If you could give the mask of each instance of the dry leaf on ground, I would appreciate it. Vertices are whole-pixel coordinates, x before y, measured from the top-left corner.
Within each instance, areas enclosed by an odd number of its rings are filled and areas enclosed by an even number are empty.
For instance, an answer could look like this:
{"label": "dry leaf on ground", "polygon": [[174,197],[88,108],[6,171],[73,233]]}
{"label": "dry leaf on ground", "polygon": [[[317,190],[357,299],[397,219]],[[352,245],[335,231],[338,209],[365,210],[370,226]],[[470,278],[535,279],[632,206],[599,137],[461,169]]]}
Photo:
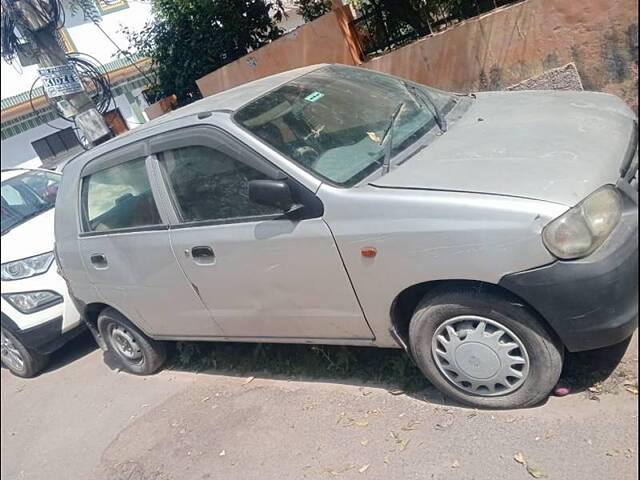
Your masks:
{"label": "dry leaf on ground", "polygon": [[514,456],[514,460],[519,463],[523,465],[526,465],[526,459],[523,453],[521,452],[517,452]]}
{"label": "dry leaf on ground", "polygon": [[417,429],[415,428],[420,422],[416,420],[413,421],[409,422],[406,426],[402,427],[401,426],[401,430],[406,431],[411,431]]}
{"label": "dry leaf on ground", "polygon": [[527,465],[526,468],[527,471],[532,477],[537,478],[545,478],[546,476],[543,472],[539,470],[534,467]]}

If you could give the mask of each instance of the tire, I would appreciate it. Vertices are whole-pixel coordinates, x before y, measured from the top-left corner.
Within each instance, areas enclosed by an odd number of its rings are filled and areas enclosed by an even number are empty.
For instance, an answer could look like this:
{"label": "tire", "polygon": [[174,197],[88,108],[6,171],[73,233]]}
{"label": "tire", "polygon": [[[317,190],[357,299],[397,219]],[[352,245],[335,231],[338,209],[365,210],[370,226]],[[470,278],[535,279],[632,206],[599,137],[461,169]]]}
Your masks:
{"label": "tire", "polygon": [[124,369],[133,374],[140,375],[150,375],[159,371],[165,363],[167,355],[165,343],[149,338],[123,315],[111,308],[105,308],[100,314],[97,321],[97,327],[109,350],[121,363]]}
{"label": "tire", "polygon": [[[1,329],[2,337],[2,364],[11,371],[11,373],[19,377],[26,378],[30,378],[35,376],[41,372],[47,363],[49,358],[25,347],[16,336],[3,328]],[[13,352],[9,353],[5,354],[10,350]]]}
{"label": "tire", "polygon": [[474,407],[502,409],[529,407],[544,401],[556,384],[562,371],[564,348],[545,327],[537,314],[507,294],[493,289],[459,288],[453,290],[436,290],[429,294],[419,303],[410,322],[409,341],[411,352],[417,364],[426,377],[445,395],[463,404]]}

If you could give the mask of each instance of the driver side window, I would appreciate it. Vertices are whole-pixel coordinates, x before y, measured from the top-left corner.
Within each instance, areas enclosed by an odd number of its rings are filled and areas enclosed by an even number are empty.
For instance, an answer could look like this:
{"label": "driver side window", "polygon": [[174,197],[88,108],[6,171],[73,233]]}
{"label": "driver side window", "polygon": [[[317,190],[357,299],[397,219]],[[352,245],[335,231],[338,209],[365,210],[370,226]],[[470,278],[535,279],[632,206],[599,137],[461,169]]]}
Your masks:
{"label": "driver side window", "polygon": [[167,150],[157,155],[173,195],[174,203],[183,222],[211,221],[231,220],[283,213],[275,208],[256,204],[250,201],[248,193],[248,185],[250,180],[268,179],[268,176],[220,151],[207,147],[199,145]]}

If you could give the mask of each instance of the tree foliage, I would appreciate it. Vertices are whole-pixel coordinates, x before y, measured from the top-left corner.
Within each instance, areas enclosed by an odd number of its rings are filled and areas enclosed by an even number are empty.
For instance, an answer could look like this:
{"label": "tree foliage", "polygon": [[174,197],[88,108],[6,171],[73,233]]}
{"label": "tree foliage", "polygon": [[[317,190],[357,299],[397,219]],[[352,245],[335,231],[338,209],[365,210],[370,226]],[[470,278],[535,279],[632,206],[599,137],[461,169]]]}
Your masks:
{"label": "tree foliage", "polygon": [[332,7],[331,0],[296,0],[295,4],[297,8],[297,13],[303,17],[306,22],[309,22],[331,11]]}
{"label": "tree foliage", "polygon": [[131,52],[151,58],[154,69],[156,82],[150,90],[155,99],[175,94],[181,104],[200,96],[195,81],[199,78],[231,62],[277,38],[283,33],[276,23],[284,15],[281,0],[153,0],[154,19],[139,31],[123,30],[129,40]]}

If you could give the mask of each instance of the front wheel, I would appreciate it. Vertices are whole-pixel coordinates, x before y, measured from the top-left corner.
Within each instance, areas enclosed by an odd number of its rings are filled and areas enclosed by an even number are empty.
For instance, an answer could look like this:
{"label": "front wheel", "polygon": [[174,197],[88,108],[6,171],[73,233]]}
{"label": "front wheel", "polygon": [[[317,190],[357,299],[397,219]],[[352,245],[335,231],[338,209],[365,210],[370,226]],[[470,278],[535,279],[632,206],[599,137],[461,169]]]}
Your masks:
{"label": "front wheel", "polygon": [[148,338],[123,315],[111,308],[107,308],[100,313],[97,323],[98,329],[109,350],[117,356],[126,371],[139,375],[149,375],[155,373],[162,368],[167,356],[165,343]]}
{"label": "front wheel", "polygon": [[501,292],[472,289],[461,289],[456,291],[436,291],[424,298],[417,308],[410,323],[409,338],[412,353],[419,367],[428,379],[447,396],[470,406],[488,408],[515,408],[532,406],[544,400],[555,386],[560,376],[563,362],[563,348],[546,329],[535,313]]}
{"label": "front wheel", "polygon": [[24,346],[17,337],[2,327],[0,343],[2,364],[6,366],[14,375],[25,378],[30,378],[36,376],[43,369],[47,362],[47,357],[31,350]]}

